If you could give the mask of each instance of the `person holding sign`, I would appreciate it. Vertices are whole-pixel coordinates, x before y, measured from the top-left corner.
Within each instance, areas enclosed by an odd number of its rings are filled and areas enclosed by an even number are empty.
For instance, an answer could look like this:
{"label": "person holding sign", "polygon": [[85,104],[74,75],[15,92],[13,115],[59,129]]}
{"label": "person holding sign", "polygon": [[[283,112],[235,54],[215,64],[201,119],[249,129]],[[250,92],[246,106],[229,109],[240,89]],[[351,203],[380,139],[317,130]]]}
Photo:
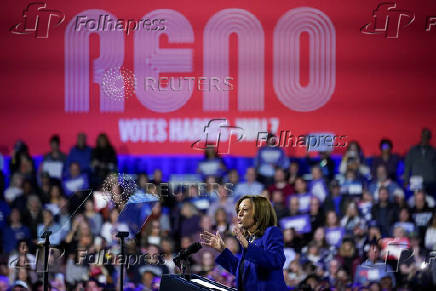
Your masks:
{"label": "person holding sign", "polygon": [[277,219],[276,214],[268,198],[261,196],[245,195],[236,202],[237,223],[233,228],[233,233],[243,247],[242,254],[239,259],[233,255],[224,242],[219,233],[213,234],[206,231],[201,234],[202,244],[213,248],[220,252],[215,261],[237,277],[237,284],[238,290],[287,290],[284,280],[283,271],[283,267],[285,260],[283,235],[279,227],[277,227]]}

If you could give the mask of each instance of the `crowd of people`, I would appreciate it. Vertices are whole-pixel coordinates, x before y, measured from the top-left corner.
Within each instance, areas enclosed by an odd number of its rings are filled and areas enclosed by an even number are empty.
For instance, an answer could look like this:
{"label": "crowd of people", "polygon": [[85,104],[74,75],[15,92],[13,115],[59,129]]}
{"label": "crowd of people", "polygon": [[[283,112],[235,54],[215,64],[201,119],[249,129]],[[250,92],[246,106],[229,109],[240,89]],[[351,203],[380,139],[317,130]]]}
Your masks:
{"label": "crowd of people", "polygon": [[[201,187],[194,183],[171,188],[164,187],[162,171],[158,168],[152,173],[136,173],[136,191],[153,194],[160,198],[143,228],[134,238],[126,242],[126,253],[132,255],[145,255],[145,260],[131,263],[126,270],[124,290],[158,290],[162,275],[181,273],[173,261],[175,253],[199,240],[200,232],[220,233],[228,249],[237,256],[241,253],[241,246],[232,234],[232,227],[235,221],[235,202],[245,194],[263,195],[269,198],[276,212],[279,224],[283,232],[286,262],[283,267],[285,282],[289,289],[306,290],[389,290],[398,289],[411,290],[436,284],[436,265],[431,261],[436,255],[436,203],[436,149],[430,145],[431,131],[423,128],[420,141],[404,157],[394,154],[392,142],[388,139],[380,140],[380,155],[368,159],[357,141],[350,141],[342,158],[337,165],[328,151],[320,152],[318,157],[290,158],[280,148],[268,143],[257,152],[252,166],[245,169],[244,177],[240,177],[238,170],[229,168],[212,147],[206,150],[204,160],[199,163],[198,172],[204,180]],[[49,282],[52,290],[116,290],[118,285],[120,262],[116,259],[120,251],[118,232],[118,218],[123,206],[105,198],[105,183],[110,175],[117,175],[117,155],[106,134],[99,134],[94,149],[88,145],[86,135],[82,133],[77,135],[77,143],[67,155],[60,151],[60,136],[54,135],[50,140],[50,149],[37,169],[26,143],[20,141],[15,144],[9,164],[9,182],[6,186],[1,175],[0,221],[1,231],[0,290],[38,290],[42,288],[42,232],[50,230]],[[235,286],[235,277],[215,263],[217,252],[209,248],[203,248],[191,257],[192,272],[229,286]],[[398,172],[399,166],[404,160],[404,173]]]}

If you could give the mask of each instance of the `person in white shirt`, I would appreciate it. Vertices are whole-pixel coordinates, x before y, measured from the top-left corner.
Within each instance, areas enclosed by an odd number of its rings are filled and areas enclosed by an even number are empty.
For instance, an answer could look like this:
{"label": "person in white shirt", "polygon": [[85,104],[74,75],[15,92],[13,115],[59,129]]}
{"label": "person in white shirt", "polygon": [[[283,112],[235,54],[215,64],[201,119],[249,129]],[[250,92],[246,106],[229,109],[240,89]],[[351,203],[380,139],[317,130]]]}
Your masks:
{"label": "person in white shirt", "polygon": [[259,195],[262,193],[264,186],[260,183],[256,181],[256,173],[254,168],[250,167],[251,168],[247,168],[245,175],[245,182],[237,184],[233,194],[234,194],[234,200],[236,201],[242,196],[247,194],[254,195]]}
{"label": "person in white shirt", "polygon": [[425,247],[429,250],[436,250],[436,210],[433,214],[432,218],[429,223],[429,225],[426,231],[425,235],[425,239],[424,243]]}

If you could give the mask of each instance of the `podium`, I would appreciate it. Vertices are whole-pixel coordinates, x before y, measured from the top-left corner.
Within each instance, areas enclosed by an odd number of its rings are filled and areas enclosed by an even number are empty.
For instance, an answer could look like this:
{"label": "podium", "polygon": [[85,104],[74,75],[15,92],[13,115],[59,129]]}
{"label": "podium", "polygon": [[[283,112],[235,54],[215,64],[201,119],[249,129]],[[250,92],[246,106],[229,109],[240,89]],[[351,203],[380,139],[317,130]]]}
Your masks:
{"label": "podium", "polygon": [[213,281],[197,275],[193,273],[190,281],[189,281],[179,275],[163,275],[161,280],[160,287],[159,291],[188,291],[197,290],[201,291],[218,290],[224,290],[237,291],[237,289],[228,287],[219,283]]}

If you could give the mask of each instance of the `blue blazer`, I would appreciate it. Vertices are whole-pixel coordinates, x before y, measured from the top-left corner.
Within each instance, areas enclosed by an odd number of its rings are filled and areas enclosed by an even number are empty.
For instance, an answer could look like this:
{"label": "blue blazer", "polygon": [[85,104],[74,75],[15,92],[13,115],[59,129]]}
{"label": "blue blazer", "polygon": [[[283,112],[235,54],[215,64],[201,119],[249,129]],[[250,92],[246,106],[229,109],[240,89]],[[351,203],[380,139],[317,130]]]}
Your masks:
{"label": "blue blazer", "polygon": [[270,291],[281,290],[287,290],[284,280],[283,271],[283,266],[285,261],[283,233],[278,226],[272,226],[267,228],[263,236],[254,240],[245,250],[244,247],[240,259],[233,255],[230,250],[226,248],[216,259],[215,261],[238,278],[240,264],[242,256],[244,257],[244,271],[242,280],[244,291],[261,290],[266,290]]}

